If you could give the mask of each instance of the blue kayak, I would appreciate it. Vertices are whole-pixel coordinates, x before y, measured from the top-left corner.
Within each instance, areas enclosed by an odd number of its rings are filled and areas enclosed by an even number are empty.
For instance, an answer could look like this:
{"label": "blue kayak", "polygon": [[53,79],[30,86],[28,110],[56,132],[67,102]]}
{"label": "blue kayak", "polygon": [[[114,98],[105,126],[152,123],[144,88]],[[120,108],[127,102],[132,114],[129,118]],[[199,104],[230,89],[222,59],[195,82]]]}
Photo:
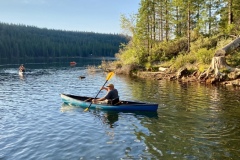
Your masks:
{"label": "blue kayak", "polygon": [[91,105],[90,108],[108,110],[127,111],[157,111],[158,107],[158,104],[152,103],[137,102],[129,101],[122,101],[122,100],[115,104],[95,104],[93,103],[91,104],[91,100],[95,98],[83,96],[78,96],[67,94],[61,94],[62,101],[67,104],[69,104],[82,107],[85,108],[89,107],[90,103]]}

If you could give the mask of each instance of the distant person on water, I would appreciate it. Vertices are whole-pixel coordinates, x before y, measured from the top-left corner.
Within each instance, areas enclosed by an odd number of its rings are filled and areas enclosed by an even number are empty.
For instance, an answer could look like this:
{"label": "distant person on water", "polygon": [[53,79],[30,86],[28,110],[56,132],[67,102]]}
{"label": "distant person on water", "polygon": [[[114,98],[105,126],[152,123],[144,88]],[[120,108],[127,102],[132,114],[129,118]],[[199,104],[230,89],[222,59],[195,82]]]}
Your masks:
{"label": "distant person on water", "polygon": [[119,97],[117,89],[115,89],[113,84],[110,84],[105,87],[102,87],[101,90],[107,90],[107,94],[102,98],[94,99],[92,101],[93,103],[106,104],[110,104],[117,103],[119,101]]}
{"label": "distant person on water", "polygon": [[20,71],[24,72],[25,70],[25,68],[22,63],[19,68],[19,72]]}

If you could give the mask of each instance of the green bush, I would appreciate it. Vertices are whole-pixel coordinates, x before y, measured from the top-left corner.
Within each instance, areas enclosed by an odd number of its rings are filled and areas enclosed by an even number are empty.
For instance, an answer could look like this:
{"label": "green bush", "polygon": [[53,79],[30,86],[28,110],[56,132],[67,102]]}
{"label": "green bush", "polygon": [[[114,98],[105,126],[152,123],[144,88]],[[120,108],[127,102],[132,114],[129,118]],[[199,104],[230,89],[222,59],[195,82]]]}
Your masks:
{"label": "green bush", "polygon": [[199,72],[203,73],[206,69],[207,71],[207,69],[209,66],[208,65],[200,64],[198,67]]}
{"label": "green bush", "polygon": [[187,64],[194,64],[197,60],[196,56],[194,54],[188,53],[190,54],[184,54],[186,55],[182,54],[178,55],[177,57],[172,59],[171,62],[172,60],[172,64],[171,68],[173,69],[177,69],[182,67],[186,65]]}
{"label": "green bush", "polygon": [[164,59],[170,59],[177,56],[178,54],[182,52],[186,52],[187,48],[187,39],[185,38],[181,38],[183,39],[179,39],[170,41],[163,41],[154,46],[152,50],[155,58],[160,58],[164,57]]}
{"label": "green bush", "polygon": [[200,63],[207,64],[211,63],[212,58],[214,55],[214,51],[212,49],[208,50],[206,48],[202,48],[198,50],[196,54],[197,56],[197,58]]}
{"label": "green bush", "polygon": [[233,52],[230,56],[229,54],[226,58],[228,64],[232,66],[239,66],[240,64],[240,51],[237,51]]}

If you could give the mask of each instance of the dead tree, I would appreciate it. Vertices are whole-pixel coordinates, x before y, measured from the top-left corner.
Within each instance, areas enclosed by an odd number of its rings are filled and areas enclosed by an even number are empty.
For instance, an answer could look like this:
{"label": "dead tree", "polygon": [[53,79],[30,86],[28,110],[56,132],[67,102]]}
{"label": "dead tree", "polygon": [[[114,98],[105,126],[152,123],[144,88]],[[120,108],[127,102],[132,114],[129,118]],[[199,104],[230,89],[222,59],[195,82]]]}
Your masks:
{"label": "dead tree", "polygon": [[210,79],[211,79],[211,83],[212,83],[218,80],[219,81],[223,80],[223,78],[225,74],[221,73],[220,69],[224,69],[229,71],[230,72],[235,72],[238,76],[240,73],[240,69],[236,68],[233,68],[229,66],[226,62],[226,55],[228,54],[237,48],[240,47],[240,37],[232,41],[232,42],[221,49],[217,50],[212,59],[212,61],[208,69],[199,76],[199,78],[200,80],[205,79],[203,80]]}

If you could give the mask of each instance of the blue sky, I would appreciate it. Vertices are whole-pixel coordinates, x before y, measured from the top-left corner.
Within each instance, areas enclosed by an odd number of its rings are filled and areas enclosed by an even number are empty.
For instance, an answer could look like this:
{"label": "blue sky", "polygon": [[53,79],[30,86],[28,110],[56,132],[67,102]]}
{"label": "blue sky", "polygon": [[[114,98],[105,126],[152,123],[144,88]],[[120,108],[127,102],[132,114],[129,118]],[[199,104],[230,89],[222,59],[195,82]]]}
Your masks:
{"label": "blue sky", "polygon": [[0,22],[10,23],[17,24],[22,24],[34,26],[41,28],[56,29],[75,31],[82,31],[102,33],[122,33],[120,25],[120,14],[128,15],[132,14],[137,13],[139,6],[140,0],[0,0]]}

